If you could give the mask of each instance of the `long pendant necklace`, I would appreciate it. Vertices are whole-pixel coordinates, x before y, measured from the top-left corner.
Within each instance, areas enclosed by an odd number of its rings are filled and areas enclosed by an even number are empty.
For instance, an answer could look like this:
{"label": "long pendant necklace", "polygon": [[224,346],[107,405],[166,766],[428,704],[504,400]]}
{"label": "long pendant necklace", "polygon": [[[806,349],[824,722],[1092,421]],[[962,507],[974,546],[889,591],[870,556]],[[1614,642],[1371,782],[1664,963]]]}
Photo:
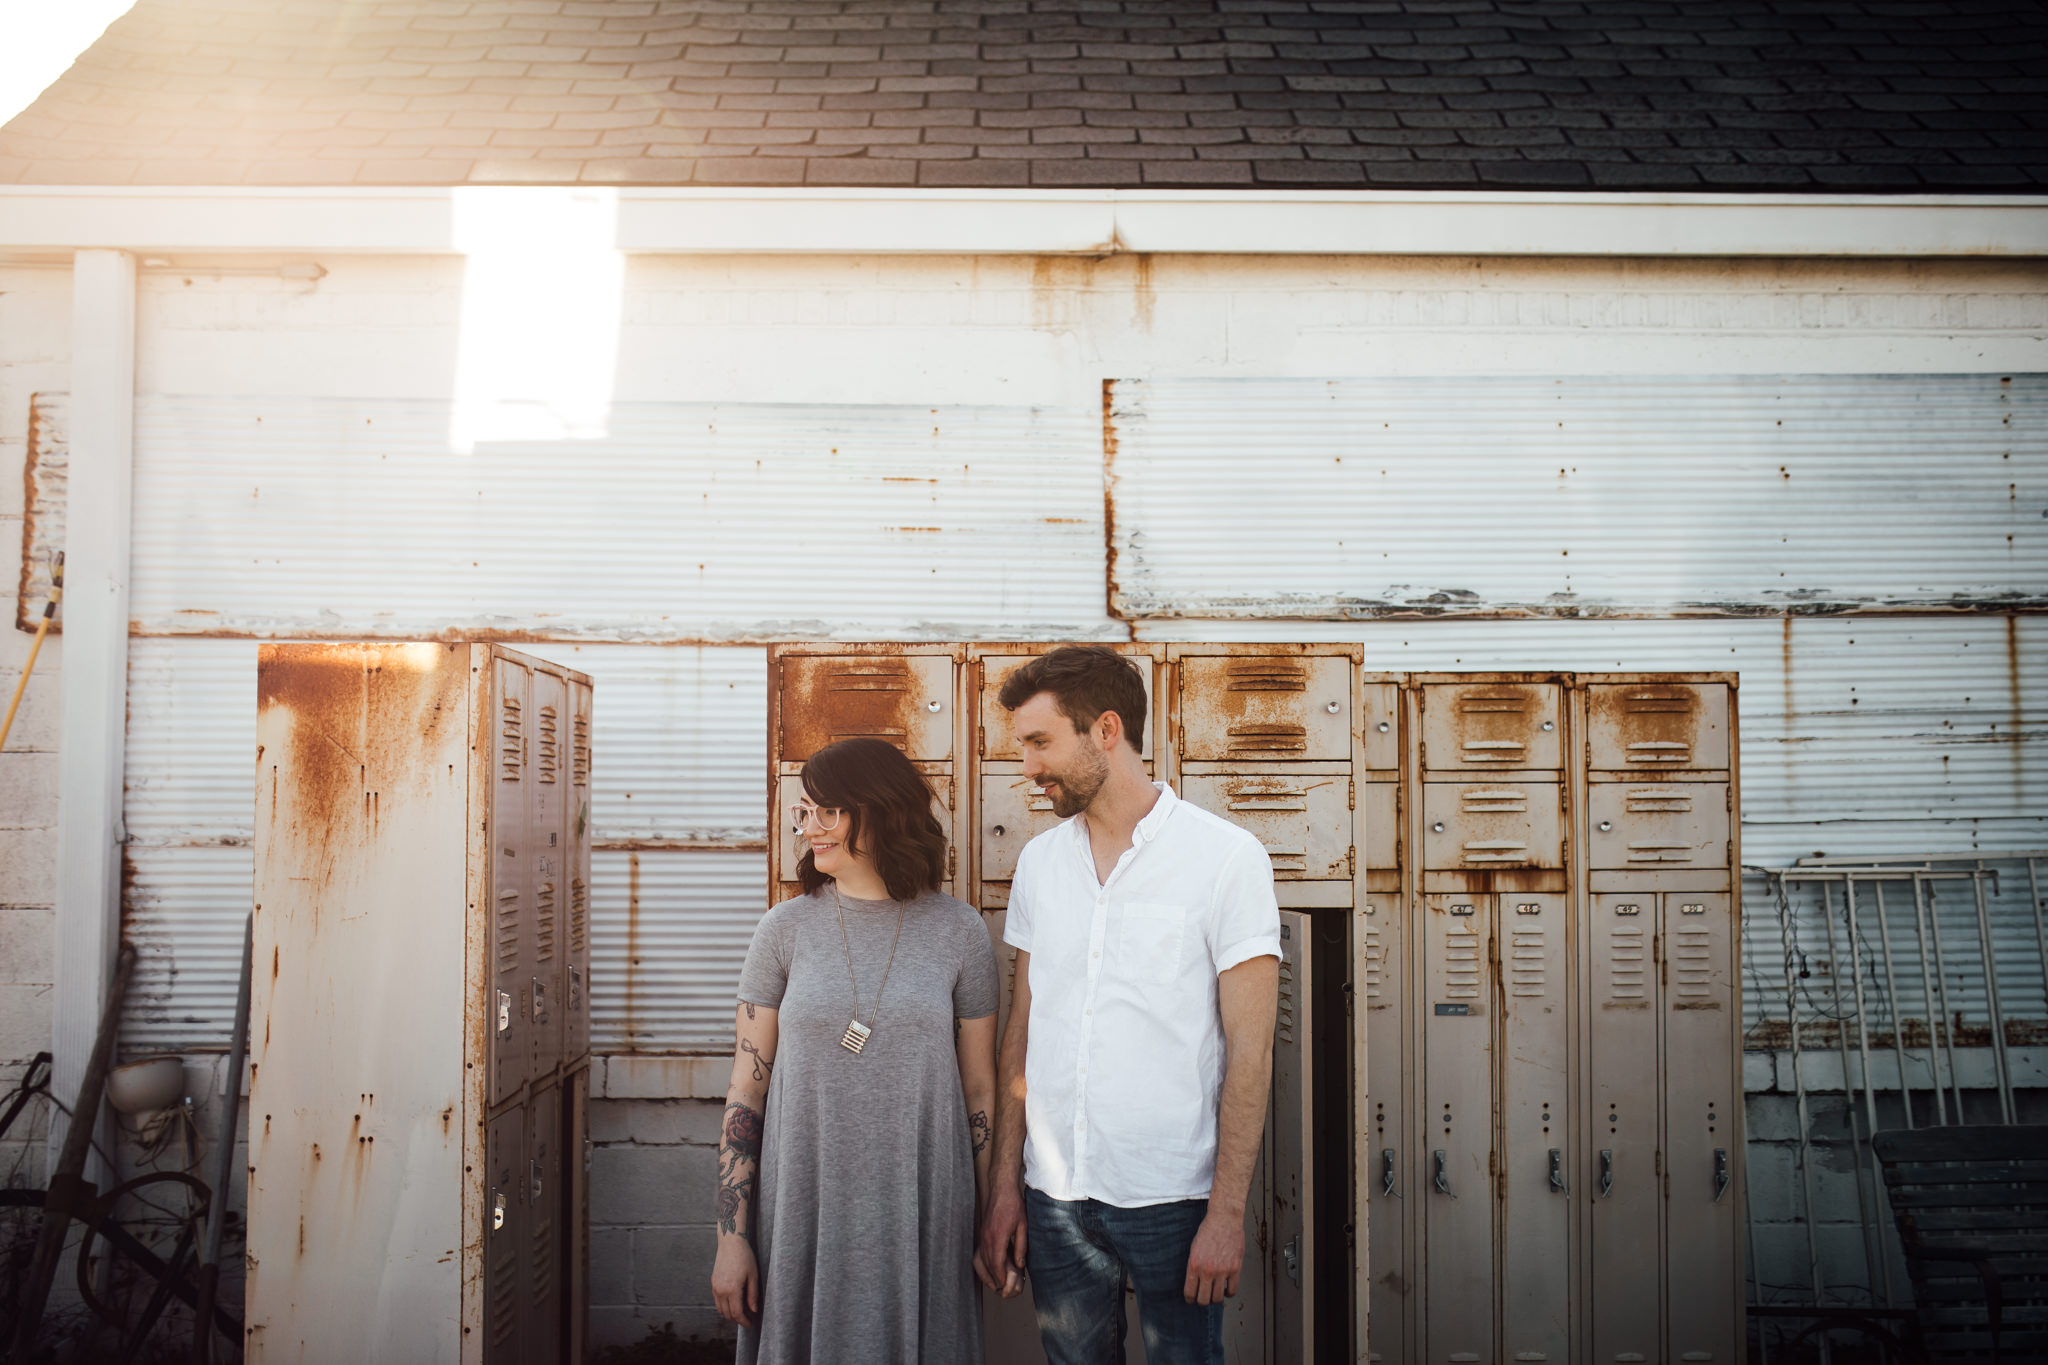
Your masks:
{"label": "long pendant necklace", "polygon": [[841,1039],[841,1045],[852,1054],[860,1055],[878,1020],[881,1001],[899,941],[905,906],[898,901],[898,918],[889,958],[875,997],[874,1008],[868,1023],[864,1025],[859,1020],[858,990],[844,917],[843,908],[835,882],[833,888],[835,907],[841,929],[854,999],[853,1017]]}

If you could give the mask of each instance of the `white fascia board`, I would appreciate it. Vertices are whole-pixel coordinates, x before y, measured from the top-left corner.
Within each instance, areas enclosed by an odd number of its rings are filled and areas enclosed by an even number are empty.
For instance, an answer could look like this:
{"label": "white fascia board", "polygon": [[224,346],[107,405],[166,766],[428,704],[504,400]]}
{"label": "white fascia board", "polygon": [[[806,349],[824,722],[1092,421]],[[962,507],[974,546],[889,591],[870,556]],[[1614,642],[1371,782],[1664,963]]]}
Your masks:
{"label": "white fascia board", "polygon": [[142,253],[264,253],[463,254],[457,219],[472,212],[517,214],[521,205],[567,196],[616,203],[616,248],[627,253],[745,253],[1104,254],[1116,252],[1270,254],[1715,257],[1760,256],[2048,256],[2048,197],[1716,195],[1468,192],[759,189],[567,186],[417,188],[0,187],[0,252],[18,256],[106,247]]}

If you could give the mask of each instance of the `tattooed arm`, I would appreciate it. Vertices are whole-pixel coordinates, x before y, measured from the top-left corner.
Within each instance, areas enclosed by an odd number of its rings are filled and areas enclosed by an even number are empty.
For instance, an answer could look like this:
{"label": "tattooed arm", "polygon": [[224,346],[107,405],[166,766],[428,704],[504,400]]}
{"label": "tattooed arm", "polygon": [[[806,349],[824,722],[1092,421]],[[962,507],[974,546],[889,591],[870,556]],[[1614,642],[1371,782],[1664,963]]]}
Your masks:
{"label": "tattooed arm", "polygon": [[778,1037],[777,1010],[742,1002],[736,1012],[736,1048],[718,1159],[717,1216],[717,1248],[713,1277],[714,1298],[721,1316],[736,1323],[756,1321],[760,1305],[760,1276],[750,1237],[754,1198],[763,1137],[763,1119]]}
{"label": "tattooed arm", "polygon": [[[974,1164],[977,1213],[984,1207],[989,1189],[990,1164],[993,1153],[996,1015],[975,1019],[957,1020],[955,1026],[958,1062],[968,1120],[968,1129]],[[979,1274],[981,1257],[977,1248],[976,1259]]]}

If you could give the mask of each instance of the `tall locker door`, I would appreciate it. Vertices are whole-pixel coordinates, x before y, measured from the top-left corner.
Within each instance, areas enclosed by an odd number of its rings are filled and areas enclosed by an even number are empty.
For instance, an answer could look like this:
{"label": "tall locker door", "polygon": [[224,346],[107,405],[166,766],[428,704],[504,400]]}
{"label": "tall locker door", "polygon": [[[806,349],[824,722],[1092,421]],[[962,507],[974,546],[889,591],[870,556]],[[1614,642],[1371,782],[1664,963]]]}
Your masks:
{"label": "tall locker door", "polygon": [[1488,977],[1492,927],[1492,897],[1467,894],[1426,896],[1423,954],[1423,1095],[1419,1122],[1423,1217],[1425,1351],[1418,1357],[1433,1362],[1492,1362],[1495,1358],[1492,1095],[1494,1045]]}
{"label": "tall locker door", "polygon": [[1272,1159],[1270,1168],[1273,1212],[1272,1249],[1269,1259],[1273,1323],[1273,1365],[1308,1365],[1314,1358],[1314,1215],[1316,1196],[1310,1146],[1314,1129],[1311,1059],[1313,1055],[1311,942],[1307,914],[1281,910],[1281,945],[1278,1010],[1272,1072]]}
{"label": "tall locker door", "polygon": [[486,1131],[484,1298],[484,1365],[517,1365],[523,1336],[523,1305],[526,1300],[524,1240],[527,1222],[525,1205],[524,1110],[512,1109],[489,1121]]}
{"label": "tall locker door", "polygon": [[534,952],[531,970],[532,1076],[552,1075],[561,1061],[563,1021],[563,961],[567,949],[564,909],[567,897],[568,834],[565,818],[570,777],[568,766],[569,699],[566,680],[559,673],[540,668],[533,673],[532,759],[528,789],[530,802],[529,839],[533,849],[531,874],[533,894]]}
{"label": "tall locker door", "polygon": [[1564,1362],[1570,1359],[1571,1152],[1568,1143],[1569,966],[1566,898],[1560,895],[1514,894],[1499,896],[1497,910],[1502,992],[1502,1067],[1501,1074],[1502,1182],[1501,1291],[1504,1357],[1515,1362]]}
{"label": "tall locker door", "polygon": [[1366,898],[1363,931],[1367,1101],[1369,1114],[1368,1160],[1361,1165],[1356,1178],[1365,1184],[1369,1207],[1367,1261],[1370,1291],[1366,1307],[1370,1359],[1396,1365],[1407,1360],[1406,1320],[1411,1272],[1406,1259],[1406,1199],[1413,1186],[1403,1091],[1406,1075],[1406,997],[1403,968],[1407,960],[1399,896],[1380,893]]}
{"label": "tall locker door", "polygon": [[526,1332],[526,1358],[538,1365],[559,1360],[564,1337],[563,1306],[562,1132],[563,1122],[560,1087],[553,1081],[535,1088],[524,1110],[527,1141],[525,1187],[527,1227],[523,1238],[527,1263]]}
{"label": "tall locker door", "polygon": [[589,1053],[589,927],[591,822],[590,811],[592,688],[588,680],[576,679],[571,681],[570,782],[565,813],[567,851],[563,873],[567,883],[565,978],[563,984],[563,1054],[565,1063],[573,1063]]}
{"label": "tall locker door", "polygon": [[1668,1283],[1672,1287],[1669,1306],[1669,1360],[1688,1362],[1729,1362],[1737,1359],[1737,1304],[1742,1285],[1737,1249],[1739,1131],[1735,1106],[1741,1102],[1735,1083],[1733,1032],[1737,1026],[1733,975],[1736,933],[1730,896],[1718,893],[1674,893],[1664,896],[1664,934],[1667,962],[1664,989]]}
{"label": "tall locker door", "polygon": [[531,801],[529,789],[529,747],[532,704],[532,670],[493,651],[488,662],[493,672],[494,783],[491,804],[493,978],[488,1005],[492,1032],[490,1102],[494,1107],[517,1093],[531,1075],[533,1056],[530,1023],[533,955],[533,894],[528,823]]}
{"label": "tall locker door", "polygon": [[589,1255],[589,1071],[587,1067],[572,1072],[568,1081],[565,1143],[562,1152],[562,1215],[565,1220],[567,1253],[566,1347],[564,1358],[568,1365],[583,1365],[588,1355]]}
{"label": "tall locker door", "polygon": [[1597,894],[1591,897],[1589,927],[1589,1069],[1592,1109],[1589,1117],[1587,1151],[1579,1176],[1589,1198],[1591,1237],[1590,1329],[1594,1364],[1660,1360],[1659,1300],[1660,1186],[1657,1140],[1659,1078],[1655,975],[1656,894]]}

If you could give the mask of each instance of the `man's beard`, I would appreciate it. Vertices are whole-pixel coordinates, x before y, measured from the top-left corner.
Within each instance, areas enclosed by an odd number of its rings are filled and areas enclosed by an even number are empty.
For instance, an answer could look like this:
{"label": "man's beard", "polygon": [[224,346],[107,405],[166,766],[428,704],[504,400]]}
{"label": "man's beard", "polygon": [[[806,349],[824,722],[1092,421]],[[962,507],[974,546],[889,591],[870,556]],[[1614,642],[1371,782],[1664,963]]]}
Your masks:
{"label": "man's beard", "polygon": [[1055,788],[1052,798],[1054,813],[1064,819],[1072,817],[1087,808],[1106,781],[1109,773],[1109,763],[1106,757],[1089,749],[1077,760],[1076,767],[1069,772],[1048,774]]}

